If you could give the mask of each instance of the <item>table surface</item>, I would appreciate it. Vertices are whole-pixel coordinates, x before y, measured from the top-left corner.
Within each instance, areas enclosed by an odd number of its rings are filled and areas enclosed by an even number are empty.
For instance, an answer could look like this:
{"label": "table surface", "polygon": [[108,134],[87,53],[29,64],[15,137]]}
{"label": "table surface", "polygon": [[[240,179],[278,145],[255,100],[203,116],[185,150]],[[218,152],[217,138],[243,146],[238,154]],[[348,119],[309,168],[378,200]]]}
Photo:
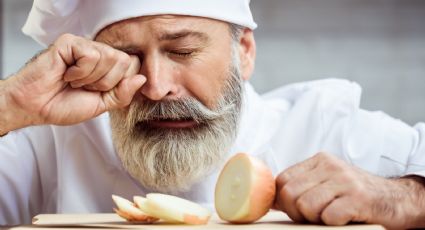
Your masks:
{"label": "table surface", "polygon": [[296,224],[291,221],[283,212],[271,211],[258,221],[252,224],[239,225],[229,224],[219,219],[216,214],[213,215],[207,225],[199,225],[167,224],[159,222],[152,224],[133,224],[127,222],[115,214],[44,214],[34,217],[33,221],[33,225],[12,227],[8,228],[13,230],[44,229],[61,229],[66,228],[67,230],[74,229],[91,229],[91,230],[99,228],[116,229],[168,229],[168,230],[193,228],[204,229],[261,229],[297,229],[301,230],[308,229],[357,229],[361,230],[378,229],[385,229],[381,226],[377,225],[369,225],[363,224],[343,226],[344,227],[334,227],[319,225]]}

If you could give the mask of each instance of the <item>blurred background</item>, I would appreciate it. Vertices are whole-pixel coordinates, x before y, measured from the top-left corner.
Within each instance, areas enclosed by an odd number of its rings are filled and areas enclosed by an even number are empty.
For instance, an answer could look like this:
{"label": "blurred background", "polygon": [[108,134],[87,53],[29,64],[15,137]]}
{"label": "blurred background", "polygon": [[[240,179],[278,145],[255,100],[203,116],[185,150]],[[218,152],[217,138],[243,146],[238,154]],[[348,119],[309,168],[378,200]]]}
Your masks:
{"label": "blurred background", "polygon": [[[257,60],[255,74],[251,81],[259,92],[266,92],[283,84],[326,78],[343,78],[358,82],[363,88],[362,108],[373,110],[382,110],[395,117],[400,118],[410,124],[425,120],[425,0],[250,0],[254,17],[259,26],[255,33],[257,44]],[[1,21],[0,26],[0,77],[4,78],[15,72],[42,47],[22,34],[20,30],[33,3],[29,0],[0,0]]]}

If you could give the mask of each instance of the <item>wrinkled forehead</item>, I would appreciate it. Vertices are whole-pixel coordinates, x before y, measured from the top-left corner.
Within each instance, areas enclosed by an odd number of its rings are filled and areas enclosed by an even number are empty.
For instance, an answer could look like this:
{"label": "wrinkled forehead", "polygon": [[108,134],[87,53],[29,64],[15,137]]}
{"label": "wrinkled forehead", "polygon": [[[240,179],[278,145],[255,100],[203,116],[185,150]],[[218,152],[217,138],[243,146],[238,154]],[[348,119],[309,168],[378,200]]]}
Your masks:
{"label": "wrinkled forehead", "polygon": [[207,42],[215,37],[220,38],[230,37],[229,23],[213,19],[193,16],[171,15],[156,15],[154,16],[143,16],[119,21],[105,27],[96,35],[95,40],[106,41],[109,43],[118,43],[125,40],[136,40],[148,37],[157,41],[178,39],[185,37],[190,37],[205,42]]}

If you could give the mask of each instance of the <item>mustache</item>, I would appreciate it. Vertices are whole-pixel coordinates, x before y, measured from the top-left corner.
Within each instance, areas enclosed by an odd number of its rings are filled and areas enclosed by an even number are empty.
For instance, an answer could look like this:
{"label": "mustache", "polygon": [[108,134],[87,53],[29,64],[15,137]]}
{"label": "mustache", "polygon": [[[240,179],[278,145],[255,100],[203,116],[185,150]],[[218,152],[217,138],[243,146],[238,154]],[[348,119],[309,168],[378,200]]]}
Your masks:
{"label": "mustache", "polygon": [[132,124],[154,120],[160,120],[164,119],[171,120],[193,120],[198,123],[203,123],[221,118],[227,114],[232,113],[235,103],[228,103],[224,104],[219,102],[216,109],[211,109],[193,97],[186,97],[181,99],[156,101],[146,100],[139,102],[135,102],[130,105],[129,113],[133,119]]}

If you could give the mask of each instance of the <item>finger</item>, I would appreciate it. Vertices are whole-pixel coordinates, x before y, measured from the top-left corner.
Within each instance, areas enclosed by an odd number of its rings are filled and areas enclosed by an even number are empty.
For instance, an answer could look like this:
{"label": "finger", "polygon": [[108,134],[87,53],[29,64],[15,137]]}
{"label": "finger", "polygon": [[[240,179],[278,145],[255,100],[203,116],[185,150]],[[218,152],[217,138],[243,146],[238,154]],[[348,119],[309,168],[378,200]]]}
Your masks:
{"label": "finger", "polygon": [[282,190],[283,186],[287,183],[297,175],[303,174],[305,172],[313,169],[317,166],[318,162],[317,155],[314,156],[300,163],[294,165],[290,167],[281,173],[276,177],[276,197],[274,206],[279,209],[285,212],[288,212],[285,208],[285,203],[282,198],[285,196],[286,192]]}
{"label": "finger", "polygon": [[[299,208],[297,203],[300,197],[311,189],[318,186],[327,180],[332,177],[332,173],[319,167],[317,167],[298,175],[296,175],[289,180],[281,189],[276,200],[277,206],[287,213],[289,217],[294,217],[294,219],[301,219],[297,216],[303,216],[302,219],[306,218],[303,213]],[[301,203],[303,208],[307,208],[308,203]],[[311,220],[307,218],[307,220],[315,222]]]}
{"label": "finger", "polygon": [[[67,69],[63,77],[65,81],[69,82],[84,78],[91,74],[94,70],[99,62],[101,56],[98,50],[97,50],[92,47],[83,46],[81,47],[74,48],[72,49],[77,50],[80,52],[81,57],[77,58],[74,65]],[[82,49],[83,51],[78,50],[79,49]]]}
{"label": "finger", "polygon": [[[279,207],[288,214],[288,216],[295,220],[302,221],[306,219],[311,222],[315,222],[316,223],[320,221],[320,218],[315,215],[317,213],[309,213],[313,210],[309,210],[310,206],[310,196],[303,198],[304,195],[309,193],[311,189],[315,188],[319,188],[319,190],[314,190],[317,192],[322,192],[320,185],[331,178],[333,176],[329,172],[319,167],[316,167],[311,170],[299,175],[295,176],[284,185],[280,191],[276,200],[278,208]],[[328,187],[323,187],[326,189],[325,192],[330,192]]]}
{"label": "finger", "polygon": [[134,95],[142,86],[146,82],[146,78],[142,75],[137,75],[127,78],[123,78],[116,87],[109,91],[103,94],[103,99],[105,110],[110,110],[127,106],[131,102]]}
{"label": "finger", "polygon": [[322,221],[320,216],[322,212],[326,207],[328,205],[337,197],[344,193],[344,185],[338,184],[332,180],[327,181],[319,184],[311,188],[307,191],[302,194],[296,201],[295,205],[296,205],[297,209],[304,217],[304,218],[313,223],[319,223]]}
{"label": "finger", "polygon": [[293,221],[298,222],[303,222],[306,220],[305,219],[301,213],[302,212],[299,212],[294,204],[294,201],[287,195],[287,191],[284,186],[282,189],[278,190],[276,196],[275,202],[277,207],[288,215]]}
{"label": "finger", "polygon": [[[115,87],[124,77],[125,72],[126,72],[129,65],[129,61],[118,61],[110,70],[107,74],[98,80],[98,81],[88,85],[86,85],[86,88],[88,88],[92,90],[104,91],[108,91]],[[135,75],[134,73],[133,76]]]}
{"label": "finger", "polygon": [[141,65],[139,57],[134,55],[130,55],[130,65],[127,70],[124,76],[125,77],[129,77],[133,76],[137,74],[139,74],[141,66]]}
{"label": "finger", "polygon": [[[112,71],[114,67],[123,68],[120,70],[115,68],[115,71],[121,71],[122,73],[118,72],[121,77],[124,71],[128,66],[130,61],[128,55],[120,51],[114,49],[110,47],[99,47],[101,56],[100,60],[92,72],[87,76],[83,78],[79,78],[78,80],[70,82],[72,87],[79,87],[93,83],[98,81],[105,77],[108,73]],[[115,72],[112,74],[116,74]]]}
{"label": "finger", "polygon": [[[324,170],[320,167],[316,167],[311,170],[299,175],[295,176],[284,185],[282,189],[283,190],[281,194],[285,194],[282,200],[283,203],[279,206],[283,206],[285,210],[290,213],[296,211],[300,213],[303,217],[312,222],[316,222],[318,221],[313,221],[305,216],[303,212],[304,210],[308,209],[309,204],[310,200],[306,200],[300,199],[304,194],[308,193],[311,189],[316,188],[322,188],[320,185],[332,177],[332,172]],[[298,206],[301,205],[302,209]],[[320,189],[315,191],[321,191]],[[297,213],[293,215],[298,215]],[[326,189],[328,188],[324,187]]]}
{"label": "finger", "polygon": [[321,154],[319,153],[308,159],[292,166],[287,169],[278,175],[276,179],[277,184],[275,185],[280,188],[287,183],[290,179],[296,175],[298,175],[310,170],[316,167],[319,162],[321,158]]}
{"label": "finger", "polygon": [[321,215],[321,219],[325,224],[330,225],[336,225],[338,226],[345,225],[351,221],[356,219],[356,211],[352,204],[357,201],[351,199],[346,196],[344,196],[333,200],[323,211]]}
{"label": "finger", "polygon": [[112,69],[102,78],[96,82],[86,85],[85,88],[90,90],[103,91],[109,91],[114,87],[120,82],[122,78],[126,77],[130,77],[135,75],[139,73],[140,67],[140,62],[138,56],[131,56],[127,59],[123,59],[122,61],[118,61]]}
{"label": "finger", "polygon": [[82,79],[90,75],[96,67],[99,62],[99,54],[97,54],[97,51],[91,51],[91,53],[84,57],[78,60],[76,64],[67,69],[64,75],[64,79],[65,81],[70,82],[77,80]]}

